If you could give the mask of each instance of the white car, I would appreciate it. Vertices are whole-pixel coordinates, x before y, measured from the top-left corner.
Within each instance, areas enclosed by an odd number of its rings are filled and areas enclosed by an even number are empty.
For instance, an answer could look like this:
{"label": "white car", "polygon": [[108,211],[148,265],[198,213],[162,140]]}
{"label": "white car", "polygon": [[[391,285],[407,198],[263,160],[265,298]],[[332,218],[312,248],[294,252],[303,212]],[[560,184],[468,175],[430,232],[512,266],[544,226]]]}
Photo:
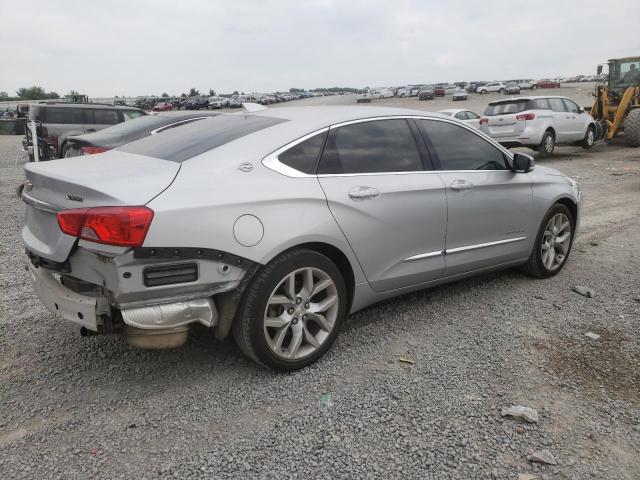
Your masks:
{"label": "white car", "polygon": [[501,82],[490,82],[485,85],[480,87],[477,89],[477,93],[483,94],[487,93],[496,92],[503,93],[503,92],[505,88],[505,84]]}
{"label": "white car", "polygon": [[356,100],[357,103],[371,103],[372,97],[372,91],[368,89],[362,91],[357,95]]}
{"label": "white car", "polygon": [[536,82],[532,79],[517,79],[504,83],[514,83],[519,86],[521,90],[524,89],[533,89]]}
{"label": "white car", "polygon": [[447,109],[438,111],[438,113],[448,116],[453,118],[477,129],[480,129],[480,116],[473,112],[468,110],[460,109]]}
{"label": "white car", "polygon": [[468,96],[467,92],[465,89],[461,88],[456,88],[453,93],[452,96],[452,100],[454,101],[467,100]]}
{"label": "white car", "polygon": [[454,85],[452,87],[451,85],[445,88],[445,95],[452,95],[460,88]]}
{"label": "white car", "polygon": [[397,96],[402,97],[406,97],[417,96],[419,92],[420,88],[413,86],[408,86],[398,90],[397,95]]}
{"label": "white car", "polygon": [[530,96],[490,102],[480,120],[480,130],[501,144],[506,147],[526,146],[538,151],[541,157],[550,156],[553,152],[556,144],[577,144],[586,149],[591,148],[595,142],[598,127],[592,117],[573,101],[565,97],[555,96]]}
{"label": "white car", "polygon": [[386,98],[393,98],[394,94],[392,90],[386,88],[384,89],[377,89],[372,91],[371,94],[373,98],[383,99]]}

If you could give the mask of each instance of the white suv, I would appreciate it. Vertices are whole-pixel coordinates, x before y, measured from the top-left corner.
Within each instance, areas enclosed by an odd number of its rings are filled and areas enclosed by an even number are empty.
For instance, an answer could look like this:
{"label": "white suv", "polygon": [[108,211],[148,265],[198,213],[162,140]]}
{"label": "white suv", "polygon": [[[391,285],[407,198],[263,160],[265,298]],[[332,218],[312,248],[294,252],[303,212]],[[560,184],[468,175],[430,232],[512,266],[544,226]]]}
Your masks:
{"label": "white suv", "polygon": [[477,89],[477,93],[483,94],[491,92],[498,92],[503,93],[506,87],[505,83],[499,82],[491,82],[484,85],[482,86]]}
{"label": "white suv", "polygon": [[597,127],[593,118],[574,102],[566,97],[552,96],[533,96],[504,100],[495,101],[489,103],[480,122],[480,130],[506,147],[526,146],[538,151],[541,157],[552,155],[556,144],[578,144],[587,149],[592,147],[596,138]]}

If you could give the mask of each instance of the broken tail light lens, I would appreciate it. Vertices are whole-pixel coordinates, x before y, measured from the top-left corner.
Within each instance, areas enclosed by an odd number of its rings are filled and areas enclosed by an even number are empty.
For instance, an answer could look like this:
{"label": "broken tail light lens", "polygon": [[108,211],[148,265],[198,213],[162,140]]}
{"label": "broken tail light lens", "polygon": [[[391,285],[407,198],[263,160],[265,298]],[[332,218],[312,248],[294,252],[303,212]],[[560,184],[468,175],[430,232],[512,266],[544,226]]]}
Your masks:
{"label": "broken tail light lens", "polygon": [[142,246],[154,214],[152,210],[144,206],[127,206],[123,207],[99,207],[64,210],[57,213],[57,220],[62,232],[71,236],[98,243],[117,246],[134,247]]}

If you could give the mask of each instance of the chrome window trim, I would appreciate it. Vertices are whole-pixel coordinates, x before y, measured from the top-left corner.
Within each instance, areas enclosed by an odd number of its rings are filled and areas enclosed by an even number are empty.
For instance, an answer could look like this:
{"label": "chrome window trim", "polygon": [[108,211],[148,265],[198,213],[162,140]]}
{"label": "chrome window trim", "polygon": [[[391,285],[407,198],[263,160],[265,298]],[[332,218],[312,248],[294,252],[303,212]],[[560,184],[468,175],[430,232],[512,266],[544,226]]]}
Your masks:
{"label": "chrome window trim", "polygon": [[513,154],[497,142],[482,132],[458,120],[422,115],[389,115],[356,119],[338,123],[316,130],[297,139],[283,146],[266,156],[262,160],[262,164],[269,169],[286,176],[294,178],[306,178],[315,177],[320,178],[362,176],[385,175],[430,174],[458,172],[466,173],[475,172],[504,172],[515,173],[508,169],[502,170],[425,170],[401,172],[382,172],[360,173],[334,174],[306,174],[284,164],[279,161],[278,156],[285,151],[294,146],[318,134],[341,127],[354,124],[374,121],[400,119],[429,120],[448,123],[466,129],[492,145],[512,160]]}
{"label": "chrome window trim", "polygon": [[150,134],[153,135],[160,133],[165,130],[170,128],[174,128],[176,126],[187,123],[191,123],[195,121],[204,119],[208,118],[207,116],[204,116],[200,117],[194,117],[186,119],[169,124],[163,126],[158,128],[151,131]]}
{"label": "chrome window trim", "polygon": [[526,240],[527,237],[518,237],[496,241],[479,244],[470,245],[451,249],[446,249],[444,254],[449,254],[467,251],[482,248],[516,242]]}
{"label": "chrome window trim", "polygon": [[279,155],[291,148],[301,143],[318,134],[329,131],[329,127],[325,127],[318,130],[316,130],[297,139],[279,148],[262,159],[262,164],[266,167],[276,172],[289,177],[298,178],[313,178],[317,176],[314,174],[307,174],[288,166],[278,160]]}
{"label": "chrome window trim", "polygon": [[441,250],[442,251],[438,251],[428,252],[412,256],[407,258],[402,261],[404,262],[409,262],[423,259],[428,258],[430,258],[443,255],[445,252]]}

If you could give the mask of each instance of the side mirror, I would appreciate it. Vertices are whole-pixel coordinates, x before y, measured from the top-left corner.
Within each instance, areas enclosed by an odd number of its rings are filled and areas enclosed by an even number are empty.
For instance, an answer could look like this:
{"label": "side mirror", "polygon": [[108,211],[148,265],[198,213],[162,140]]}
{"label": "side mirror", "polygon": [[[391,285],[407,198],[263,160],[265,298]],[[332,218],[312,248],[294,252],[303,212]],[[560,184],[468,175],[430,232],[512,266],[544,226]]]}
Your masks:
{"label": "side mirror", "polygon": [[603,67],[602,65],[598,65],[597,68],[597,75],[601,75],[602,73]]}
{"label": "side mirror", "polygon": [[581,113],[585,113],[585,109],[584,108],[580,106],[579,108],[578,106],[578,112]]}
{"label": "side mirror", "polygon": [[535,162],[532,156],[522,153],[516,152],[513,157],[512,166],[514,172],[519,173],[527,173],[533,170],[535,165]]}

